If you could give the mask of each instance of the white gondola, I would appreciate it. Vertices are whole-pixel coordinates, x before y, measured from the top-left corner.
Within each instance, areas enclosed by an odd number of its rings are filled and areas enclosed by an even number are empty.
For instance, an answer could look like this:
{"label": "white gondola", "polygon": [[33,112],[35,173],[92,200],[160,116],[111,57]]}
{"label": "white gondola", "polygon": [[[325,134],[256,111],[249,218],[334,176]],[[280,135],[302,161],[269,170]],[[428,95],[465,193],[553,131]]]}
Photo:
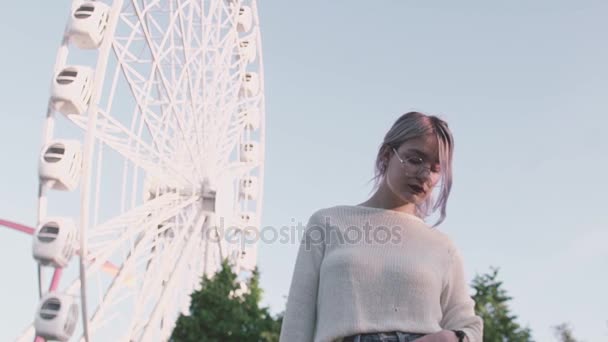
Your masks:
{"label": "white gondola", "polygon": [[243,122],[246,129],[247,128],[253,130],[255,130],[259,128],[261,123],[261,118],[260,113],[257,109],[253,109],[251,108],[241,112],[239,115],[239,120]]}
{"label": "white gondola", "polygon": [[68,66],[60,70],[54,79],[51,94],[51,100],[54,110],[61,112],[65,115],[76,114],[83,114],[88,107],[92,93],[93,79],[93,72],[91,68],[83,66]]}
{"label": "white gondola", "polygon": [[66,267],[75,252],[77,232],[73,220],[66,218],[46,218],[38,227],[33,237],[33,243],[32,247],[34,259],[42,265],[46,266],[51,265],[55,267]]}
{"label": "white gondola", "polygon": [[241,143],[240,152],[240,161],[245,163],[256,162],[259,160],[259,145],[257,142],[251,141],[246,141],[248,142]]}
{"label": "white gondola", "polygon": [[258,94],[261,88],[260,85],[260,80],[259,75],[255,72],[246,72],[243,76],[243,86],[242,90],[244,95],[252,97]]}
{"label": "white gondola", "polygon": [[237,28],[238,32],[248,32],[251,30],[253,23],[253,13],[251,7],[247,6],[242,6],[239,10],[237,22]]}
{"label": "white gondola", "polygon": [[255,212],[244,211],[239,214],[239,216],[240,222],[242,227],[250,227],[256,224],[256,216]]}
{"label": "white gondola", "polygon": [[74,297],[68,295],[50,292],[41,297],[34,324],[37,335],[46,339],[64,341],[69,340],[73,333],[78,320],[79,312],[78,306],[75,301]]}
{"label": "white gondola", "polygon": [[75,189],[78,185],[80,179],[82,164],[81,143],[73,140],[53,140],[43,147],[39,163],[39,176],[42,182],[50,182],[53,189],[70,191]]}
{"label": "white gondola", "polygon": [[239,214],[240,224],[243,230],[245,242],[250,243],[255,243],[255,239],[259,238],[259,230],[257,224],[257,217],[255,212],[244,211]]}
{"label": "white gondola", "polygon": [[110,10],[109,6],[102,2],[96,1],[79,1],[74,8],[70,19],[68,33],[71,42],[82,49],[94,49],[98,48],[103,40],[107,27]]}
{"label": "white gondola", "polygon": [[254,176],[249,176],[241,179],[239,193],[240,197],[244,199],[255,200],[257,199],[258,191],[258,178]]}
{"label": "white gondola", "polygon": [[246,60],[249,63],[253,62],[257,57],[257,49],[256,42],[252,37],[248,38],[240,39],[239,44],[239,52],[240,56]]}

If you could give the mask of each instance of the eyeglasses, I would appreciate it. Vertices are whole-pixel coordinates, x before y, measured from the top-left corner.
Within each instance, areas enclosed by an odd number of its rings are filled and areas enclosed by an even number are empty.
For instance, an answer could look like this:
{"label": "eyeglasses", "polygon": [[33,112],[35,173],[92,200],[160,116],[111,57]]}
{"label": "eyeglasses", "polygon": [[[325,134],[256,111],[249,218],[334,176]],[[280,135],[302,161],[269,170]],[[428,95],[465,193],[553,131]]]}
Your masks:
{"label": "eyeglasses", "polygon": [[[392,149],[400,162],[402,167],[407,171],[411,170],[415,171],[413,176],[418,176],[425,170],[429,172],[429,177],[435,178],[439,176],[437,172],[431,170],[431,167],[424,165],[426,164],[424,159],[418,156],[411,156],[405,157],[405,160],[400,157],[396,149],[393,147]],[[409,177],[413,175],[408,174]]]}

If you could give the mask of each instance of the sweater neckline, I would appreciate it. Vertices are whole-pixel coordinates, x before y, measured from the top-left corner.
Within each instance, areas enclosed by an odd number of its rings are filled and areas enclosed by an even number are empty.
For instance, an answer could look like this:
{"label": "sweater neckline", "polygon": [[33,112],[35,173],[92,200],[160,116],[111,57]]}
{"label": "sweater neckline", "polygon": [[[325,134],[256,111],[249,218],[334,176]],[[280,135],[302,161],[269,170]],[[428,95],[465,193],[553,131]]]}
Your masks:
{"label": "sweater neckline", "polygon": [[361,205],[343,205],[344,207],[348,207],[361,209],[370,211],[374,211],[382,213],[390,213],[388,214],[394,213],[394,214],[406,217],[413,219],[422,223],[425,223],[421,218],[413,214],[408,213],[395,210],[391,209],[380,208]]}

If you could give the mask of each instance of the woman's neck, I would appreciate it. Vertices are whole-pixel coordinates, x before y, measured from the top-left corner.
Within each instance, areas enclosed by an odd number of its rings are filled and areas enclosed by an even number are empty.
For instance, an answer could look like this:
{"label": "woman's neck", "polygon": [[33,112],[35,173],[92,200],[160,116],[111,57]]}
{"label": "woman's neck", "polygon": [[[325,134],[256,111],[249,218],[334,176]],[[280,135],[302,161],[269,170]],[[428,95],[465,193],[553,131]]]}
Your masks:
{"label": "woman's neck", "polygon": [[369,199],[364,202],[358,205],[362,206],[387,209],[394,210],[407,213],[414,215],[416,210],[415,203],[411,202],[407,202],[400,198],[395,195],[390,189],[387,184],[385,180],[383,180],[376,191]]}

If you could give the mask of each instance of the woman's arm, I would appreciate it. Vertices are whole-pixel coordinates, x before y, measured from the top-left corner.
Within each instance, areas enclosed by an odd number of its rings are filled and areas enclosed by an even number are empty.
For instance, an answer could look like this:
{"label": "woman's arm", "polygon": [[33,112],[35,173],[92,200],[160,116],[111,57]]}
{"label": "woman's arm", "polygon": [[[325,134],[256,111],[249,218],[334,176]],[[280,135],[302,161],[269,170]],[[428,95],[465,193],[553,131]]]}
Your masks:
{"label": "woman's arm", "polygon": [[468,292],[468,285],[466,284],[462,256],[458,249],[453,247],[451,251],[451,262],[447,274],[446,281],[441,296],[441,304],[443,315],[440,325],[443,329],[450,330],[462,330],[467,336],[464,341],[473,342],[483,342],[483,321],[480,317],[476,315],[474,309],[475,303]]}
{"label": "woman's arm", "polygon": [[283,319],[279,342],[313,342],[316,322],[316,307],[320,265],[325,252],[325,231],[318,213],[315,213],[310,217],[298,250],[284,316]]}

